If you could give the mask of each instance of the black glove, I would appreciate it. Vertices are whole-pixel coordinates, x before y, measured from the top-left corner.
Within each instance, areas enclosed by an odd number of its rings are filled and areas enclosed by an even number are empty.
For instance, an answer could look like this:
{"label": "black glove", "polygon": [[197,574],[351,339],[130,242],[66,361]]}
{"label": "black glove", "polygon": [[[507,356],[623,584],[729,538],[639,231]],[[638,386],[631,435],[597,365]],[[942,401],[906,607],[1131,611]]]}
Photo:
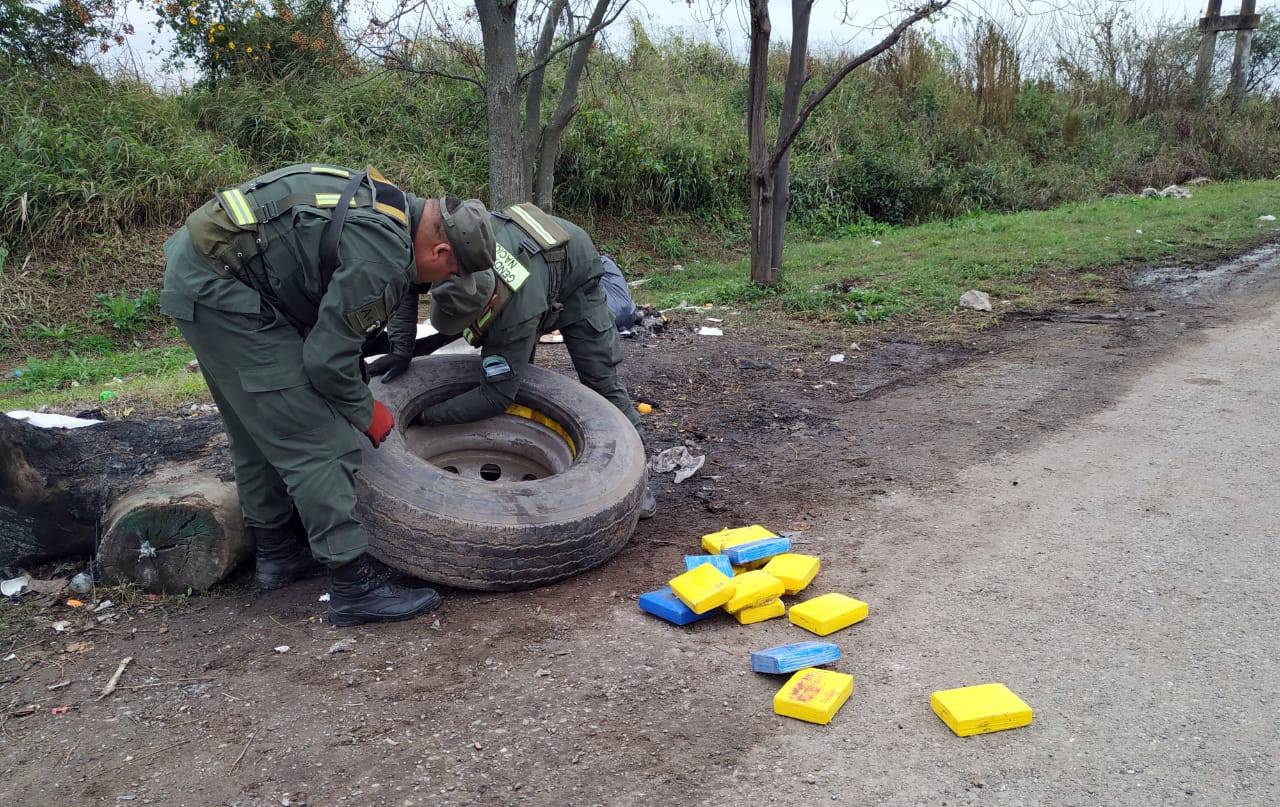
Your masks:
{"label": "black glove", "polygon": [[406,371],[411,361],[411,357],[399,355],[394,353],[389,353],[369,364],[368,371],[371,376],[382,375],[382,383],[389,383]]}

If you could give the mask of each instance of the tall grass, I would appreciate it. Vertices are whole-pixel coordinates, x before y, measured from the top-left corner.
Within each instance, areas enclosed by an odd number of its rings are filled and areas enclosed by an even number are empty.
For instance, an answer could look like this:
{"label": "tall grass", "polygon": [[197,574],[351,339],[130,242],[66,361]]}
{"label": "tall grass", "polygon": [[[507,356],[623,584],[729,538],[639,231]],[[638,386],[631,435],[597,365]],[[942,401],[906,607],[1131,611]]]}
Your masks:
{"label": "tall grass", "polygon": [[87,69],[50,69],[38,71],[21,64],[0,63],[0,74],[5,74],[0,96],[0,245],[46,245],[73,240],[84,234],[149,223],[174,221],[205,197],[212,187],[234,181],[248,172],[250,162],[240,150],[199,129],[179,101],[132,82],[109,81]]}

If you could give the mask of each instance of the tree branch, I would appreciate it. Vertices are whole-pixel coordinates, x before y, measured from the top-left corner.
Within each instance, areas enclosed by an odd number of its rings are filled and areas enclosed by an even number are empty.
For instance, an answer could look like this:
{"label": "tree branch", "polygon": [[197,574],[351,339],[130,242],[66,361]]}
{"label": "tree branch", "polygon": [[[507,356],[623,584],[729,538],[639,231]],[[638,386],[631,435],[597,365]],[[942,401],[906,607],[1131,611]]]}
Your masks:
{"label": "tree branch", "polygon": [[[535,202],[551,206],[555,163],[559,155],[562,134],[579,108],[578,101],[580,79],[585,69],[594,39],[594,35],[580,41],[571,54],[565,73],[560,99],[541,135],[542,149],[535,173]],[[595,6],[588,20],[587,30],[600,29],[611,0],[596,0]]]}
{"label": "tree branch", "polygon": [[519,79],[522,83],[535,71],[543,68],[561,53],[582,41],[594,36],[600,31],[612,24],[629,4],[630,0],[622,0],[619,4],[612,15],[596,24],[590,26],[579,34],[565,41],[549,51],[544,58],[536,62],[527,70],[520,74]]}
{"label": "tree branch", "polygon": [[768,163],[768,171],[773,171],[813,112],[832,91],[854,70],[892,47],[911,26],[950,5],[951,0],[931,0],[898,23],[879,43],[850,60],[821,88],[811,95],[798,115],[796,121],[786,133],[779,133],[777,146]]}
{"label": "tree branch", "polygon": [[469,76],[429,67],[419,67],[414,65],[402,55],[389,48],[381,49],[370,48],[371,52],[383,60],[385,69],[422,76],[428,76],[453,80],[469,83],[484,91],[486,86],[483,81],[473,76]]}

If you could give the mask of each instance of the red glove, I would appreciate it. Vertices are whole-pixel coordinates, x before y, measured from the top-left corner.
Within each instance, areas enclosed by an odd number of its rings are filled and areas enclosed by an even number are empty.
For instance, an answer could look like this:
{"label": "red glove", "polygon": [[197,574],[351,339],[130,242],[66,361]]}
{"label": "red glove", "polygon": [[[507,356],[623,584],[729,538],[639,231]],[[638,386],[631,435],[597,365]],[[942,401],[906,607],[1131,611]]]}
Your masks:
{"label": "red glove", "polygon": [[394,417],[390,410],[379,401],[373,400],[373,414],[371,422],[365,431],[374,448],[379,447],[393,429],[395,425]]}

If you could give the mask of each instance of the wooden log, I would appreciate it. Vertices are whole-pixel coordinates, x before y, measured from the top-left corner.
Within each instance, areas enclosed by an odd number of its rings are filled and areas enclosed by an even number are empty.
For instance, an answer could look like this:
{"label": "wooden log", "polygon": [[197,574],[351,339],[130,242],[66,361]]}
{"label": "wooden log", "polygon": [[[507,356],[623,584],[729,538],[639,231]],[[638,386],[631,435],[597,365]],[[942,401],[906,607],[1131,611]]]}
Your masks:
{"label": "wooden log", "polygon": [[92,555],[105,526],[104,518],[112,504],[151,485],[174,481],[166,471],[180,465],[183,472],[228,482],[233,479],[222,424],[216,415],[177,419],[161,418],[144,421],[112,421],[80,429],[43,429],[0,414],[0,569],[11,569],[72,555]]}
{"label": "wooden log", "polygon": [[116,501],[106,515],[104,533],[98,547],[98,560],[103,580],[110,583],[131,582],[152,593],[203,592],[226,577],[253,554],[254,544],[243,525],[235,486],[190,466],[176,465],[161,470],[145,487]]}

